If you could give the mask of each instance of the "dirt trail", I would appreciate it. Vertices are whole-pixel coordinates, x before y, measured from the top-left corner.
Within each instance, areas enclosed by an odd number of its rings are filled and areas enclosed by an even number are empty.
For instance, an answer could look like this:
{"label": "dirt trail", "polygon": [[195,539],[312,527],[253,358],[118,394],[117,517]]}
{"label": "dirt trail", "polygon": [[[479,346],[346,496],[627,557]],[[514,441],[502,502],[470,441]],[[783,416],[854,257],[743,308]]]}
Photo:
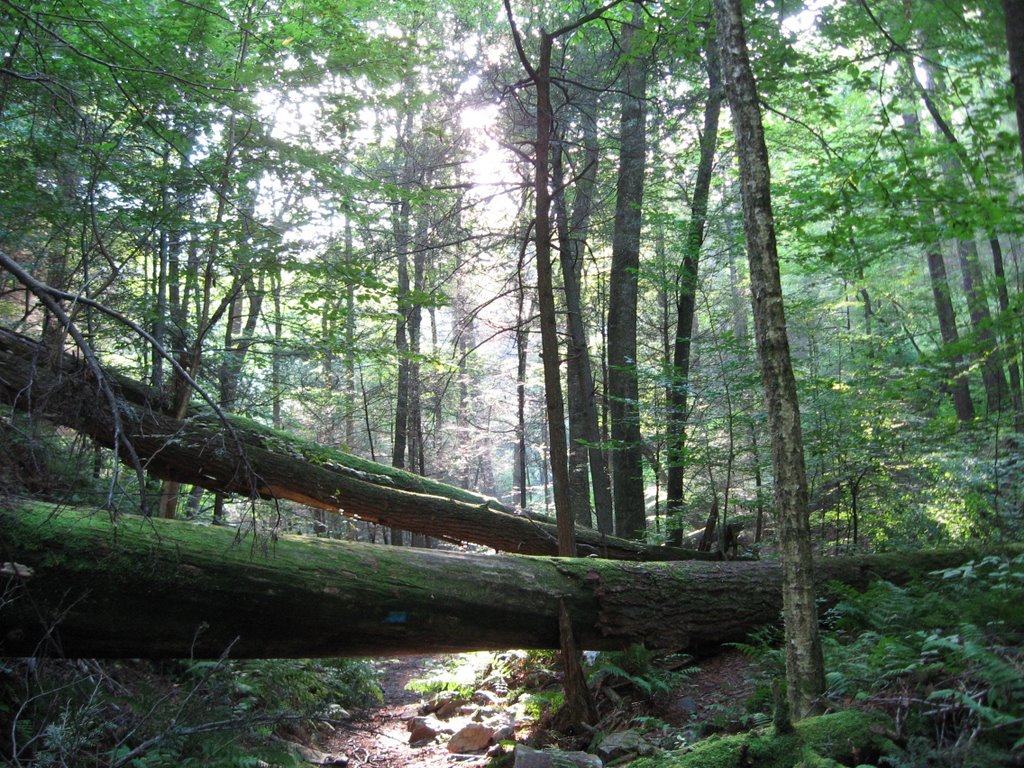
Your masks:
{"label": "dirt trail", "polygon": [[[410,746],[409,722],[417,715],[422,699],[418,693],[405,689],[410,680],[429,677],[445,657],[430,656],[377,660],[384,700],[379,706],[356,712],[349,723],[339,729],[323,748],[326,753],[347,756],[349,768],[452,768],[484,768],[489,760],[483,756],[449,754],[446,737],[442,736],[422,746]],[[699,671],[682,681],[655,714],[667,724],[681,730],[730,730],[729,717],[722,717],[750,695],[753,689],[751,660],[735,649],[725,649],[719,654],[701,661]],[[627,728],[633,723],[628,710],[616,710],[621,716],[620,727]]]}
{"label": "dirt trail", "polygon": [[417,656],[378,661],[381,672],[380,682],[383,690],[383,701],[379,707],[356,713],[349,728],[340,728],[333,739],[324,747],[324,752],[348,756],[348,768],[434,768],[457,765],[463,768],[477,768],[485,764],[484,757],[477,760],[460,759],[448,753],[445,744],[435,741],[424,746],[410,747],[407,722],[416,712],[421,700],[419,693],[407,690],[405,686],[410,680],[425,676],[430,666],[439,657]]}

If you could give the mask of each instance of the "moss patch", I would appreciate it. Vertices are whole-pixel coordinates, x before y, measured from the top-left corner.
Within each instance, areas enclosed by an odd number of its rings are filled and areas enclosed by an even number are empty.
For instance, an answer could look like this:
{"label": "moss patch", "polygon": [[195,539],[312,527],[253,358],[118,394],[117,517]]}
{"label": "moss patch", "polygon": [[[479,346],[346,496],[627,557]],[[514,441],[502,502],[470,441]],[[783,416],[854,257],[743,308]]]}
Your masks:
{"label": "moss patch", "polygon": [[704,740],[685,753],[672,753],[652,758],[645,758],[630,764],[636,768],[752,768],[828,768],[841,765],[853,766],[874,761],[881,755],[895,751],[896,747],[884,734],[889,731],[890,721],[884,714],[850,710],[808,719],[796,724],[795,733],[777,737],[770,729]]}
{"label": "moss patch", "polygon": [[[238,431],[238,438],[264,450],[289,456],[354,479],[406,491],[438,496],[500,510],[505,508],[495,499],[372,461],[300,438],[288,432],[274,429],[255,420],[233,414],[228,416],[228,420]],[[200,409],[189,419],[198,426],[219,430],[224,428],[220,418],[204,409]]]}

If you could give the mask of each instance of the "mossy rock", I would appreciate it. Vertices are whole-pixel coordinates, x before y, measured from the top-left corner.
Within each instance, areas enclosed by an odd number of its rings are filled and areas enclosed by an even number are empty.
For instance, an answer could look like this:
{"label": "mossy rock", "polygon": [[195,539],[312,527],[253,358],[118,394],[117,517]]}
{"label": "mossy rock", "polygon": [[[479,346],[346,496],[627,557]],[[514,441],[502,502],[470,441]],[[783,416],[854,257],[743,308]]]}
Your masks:
{"label": "mossy rock", "polygon": [[880,755],[896,751],[896,746],[884,735],[891,731],[891,721],[883,714],[849,710],[807,719],[796,724],[794,733],[779,736],[770,728],[734,735],[706,739],[685,752],[677,752],[634,761],[631,765],[635,768],[832,768],[840,765],[853,766],[874,762]]}

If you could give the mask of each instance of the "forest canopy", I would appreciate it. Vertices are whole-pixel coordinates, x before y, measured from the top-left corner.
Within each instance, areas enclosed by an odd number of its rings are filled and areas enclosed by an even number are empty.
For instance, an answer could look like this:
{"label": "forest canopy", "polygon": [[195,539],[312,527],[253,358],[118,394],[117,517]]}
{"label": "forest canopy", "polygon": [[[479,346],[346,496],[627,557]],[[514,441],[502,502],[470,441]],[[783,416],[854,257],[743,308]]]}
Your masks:
{"label": "forest canopy", "polygon": [[[199,398],[322,443],[539,511],[553,511],[551,457],[565,453],[573,518],[609,533],[677,543],[736,521],[749,549],[766,541],[773,479],[754,342],[730,112],[724,100],[711,8],[697,4],[571,4],[546,8],[334,2],[109,3],[3,4],[0,116],[3,255],[54,292],[58,313],[5,269],[2,302],[6,324],[58,348],[77,349],[69,324],[104,364],[148,383],[181,415]],[[818,2],[805,6],[764,3],[746,9],[748,45],[760,90],[792,358],[796,371],[816,547],[833,552],[1004,536],[1020,522],[1021,161],[1003,19],[995,5]],[[537,89],[516,54],[516,40],[530,63],[540,39],[561,28],[549,47],[548,230],[539,270],[535,194]],[[537,284],[548,271],[567,440],[552,450]],[[142,476],[118,471],[109,454],[73,444],[95,475],[91,502],[130,506]],[[173,485],[150,489],[163,515],[237,516],[237,504]],[[32,471],[9,460],[3,484],[16,491]],[[627,163],[643,182],[628,198]],[[8,421],[4,435],[11,446],[24,429]]]}

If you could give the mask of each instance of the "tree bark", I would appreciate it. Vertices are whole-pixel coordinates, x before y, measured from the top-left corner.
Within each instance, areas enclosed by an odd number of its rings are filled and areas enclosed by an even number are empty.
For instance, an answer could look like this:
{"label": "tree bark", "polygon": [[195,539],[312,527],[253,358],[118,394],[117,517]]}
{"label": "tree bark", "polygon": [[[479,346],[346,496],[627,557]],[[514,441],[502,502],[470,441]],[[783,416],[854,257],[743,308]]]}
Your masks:
{"label": "tree bark", "polygon": [[626,58],[620,124],[620,153],[613,235],[608,310],[608,390],[612,443],[612,484],[616,535],[629,538],[643,538],[646,524],[637,370],[637,312],[639,259],[646,150],[646,61],[633,50],[636,31],[643,28],[644,10],[637,4],[631,23],[624,24],[621,45]]}
{"label": "tree bark", "polygon": [[793,716],[798,719],[817,711],[826,686],[815,599],[814,571],[808,516],[808,492],[798,400],[787,335],[773,215],[771,205],[769,163],[756,85],[749,61],[740,0],[714,0],[723,71],[736,137],[736,153],[738,158],[758,354],[760,361],[775,480],[774,494],[783,578],[783,594],[787,668],[787,694]]}
{"label": "tree bark", "polygon": [[594,94],[587,91],[586,101],[580,110],[580,119],[583,124],[583,170],[575,184],[576,194],[571,217],[566,206],[562,161],[563,141],[553,153],[552,173],[560,243],[559,254],[566,305],[568,339],[567,346],[567,392],[569,407],[570,447],[570,468],[575,489],[577,484],[586,495],[586,505],[573,499],[579,514],[585,512],[587,520],[576,517],[578,524],[590,525],[589,493],[592,487],[595,516],[598,530],[610,534],[614,528],[610,481],[602,450],[594,381],[584,323],[580,285],[599,157],[596,118],[593,113],[597,106]]}
{"label": "tree bark", "polygon": [[952,375],[952,398],[958,420],[963,423],[971,423],[975,417],[974,405],[971,398],[968,378],[965,372],[962,355],[959,351],[959,338],[944,258],[936,248],[930,248],[926,255],[934,304],[940,332],[944,347],[948,350],[952,350],[950,363],[954,369]]}
{"label": "tree bark", "polygon": [[[553,143],[551,155],[551,183],[554,189],[553,200],[558,238],[558,252],[561,269],[566,319],[566,399],[568,423],[568,467],[570,499],[573,519],[578,526],[593,527],[590,495],[589,454],[585,435],[586,415],[585,397],[588,390],[582,378],[580,369],[587,352],[580,303],[578,263],[574,258],[576,251],[571,244],[565,199],[565,188],[562,139],[558,137]],[[594,392],[591,384],[588,392]]]}
{"label": "tree bark", "polygon": [[553,131],[553,113],[550,95],[551,79],[551,60],[553,37],[542,30],[538,62],[531,74],[537,100],[534,191],[535,201],[534,225],[538,300],[550,462],[556,519],[558,523],[559,554],[570,557],[576,554],[575,528],[571,499],[564,403],[561,385],[561,367],[557,320],[553,288],[551,206],[549,179],[550,148]]}
{"label": "tree bark", "polygon": [[[119,390],[118,412],[124,434],[115,435],[115,422],[85,365],[65,355],[58,373],[38,365],[43,351],[37,343],[11,332],[0,330],[0,400],[84,433],[106,446],[127,438],[152,474],[248,497],[289,499],[316,508],[399,529],[526,554],[557,554],[557,528],[549,518],[515,512],[497,500],[275,432],[255,422],[233,417],[226,423],[213,415],[194,412],[184,420],[173,419],[145,386],[122,377],[109,377]],[[713,559],[691,550],[643,545],[580,528],[575,531],[581,553],[636,560]]]}
{"label": "tree bark", "polygon": [[[678,275],[678,286],[676,298],[676,326],[673,349],[666,446],[668,469],[666,489],[666,506],[668,515],[679,515],[682,511],[689,382],[691,340],[694,322],[700,253],[703,243],[712,174],[717,146],[718,126],[722,95],[719,58],[713,33],[709,33],[706,48],[706,62],[708,73],[708,97],[705,105],[704,124],[700,142],[700,158],[691,206],[691,216],[687,232],[683,262]],[[677,546],[682,543],[682,525],[677,525],[672,534],[672,540]]]}
{"label": "tree bark", "polygon": [[[0,550],[6,587],[0,654],[11,656],[58,654],[70,657],[215,658],[226,652],[236,658],[371,656],[515,648],[558,648],[561,605],[580,648],[603,650],[643,643],[651,648],[694,652],[745,639],[753,629],[779,621],[782,572],[777,562],[631,564],[601,560],[478,555],[390,547],[293,536],[253,539],[250,534],[180,521],[125,516],[114,526],[105,513],[38,506],[0,509]],[[837,580],[860,589],[879,577],[899,584],[929,571],[961,565],[972,553],[940,552],[825,559],[817,570],[819,584]]]}
{"label": "tree bark", "polygon": [[986,395],[987,413],[994,413],[1005,407],[1009,390],[1003,368],[1002,354],[998,347],[988,303],[987,292],[975,241],[960,239],[955,243],[960,264],[962,280],[972,328],[980,350],[982,379]]}
{"label": "tree bark", "polygon": [[[964,370],[963,356],[959,349],[959,336],[944,258],[938,248],[932,247],[926,251],[926,257],[934,305],[941,338],[949,359],[948,364],[952,369],[948,386],[958,420],[962,423],[971,423],[975,417],[974,405],[971,397],[968,377]],[[913,145],[920,141],[921,133],[920,123],[916,109],[909,109],[902,114],[903,124],[909,135],[909,142]],[[908,60],[904,65],[907,69],[907,95],[909,104],[909,82],[913,79],[912,62]]]}
{"label": "tree bark", "polygon": [[1006,34],[1010,75],[1014,91],[1014,97],[1022,166],[1024,168],[1024,0],[1003,0],[1003,5],[1005,16]]}
{"label": "tree bark", "polygon": [[1018,342],[1014,319],[1014,310],[1011,306],[1007,285],[1007,281],[1001,244],[998,236],[992,236],[989,241],[993,262],[993,271],[995,279],[998,303],[1001,317],[1002,334],[1006,350],[1007,362],[1010,381],[1010,397],[1014,412],[1015,428],[1019,431],[1024,431],[1024,393],[1019,362],[1020,354],[1020,346]]}
{"label": "tree bark", "polygon": [[[955,242],[971,324],[979,348],[975,355],[979,359],[988,413],[1002,409],[1007,398],[1008,387],[1003,369],[1002,354],[995,337],[982,270],[979,260],[973,231],[957,232],[956,222],[950,222],[957,237]],[[941,89],[942,79],[939,70],[934,62],[926,60],[923,64],[929,79],[921,85],[912,64],[910,70],[928,112],[950,149],[950,154],[940,159],[940,169],[947,183],[955,189],[961,177],[965,183],[965,189],[980,189],[978,170],[937,106],[934,96]],[[955,213],[946,217],[955,220]]]}

